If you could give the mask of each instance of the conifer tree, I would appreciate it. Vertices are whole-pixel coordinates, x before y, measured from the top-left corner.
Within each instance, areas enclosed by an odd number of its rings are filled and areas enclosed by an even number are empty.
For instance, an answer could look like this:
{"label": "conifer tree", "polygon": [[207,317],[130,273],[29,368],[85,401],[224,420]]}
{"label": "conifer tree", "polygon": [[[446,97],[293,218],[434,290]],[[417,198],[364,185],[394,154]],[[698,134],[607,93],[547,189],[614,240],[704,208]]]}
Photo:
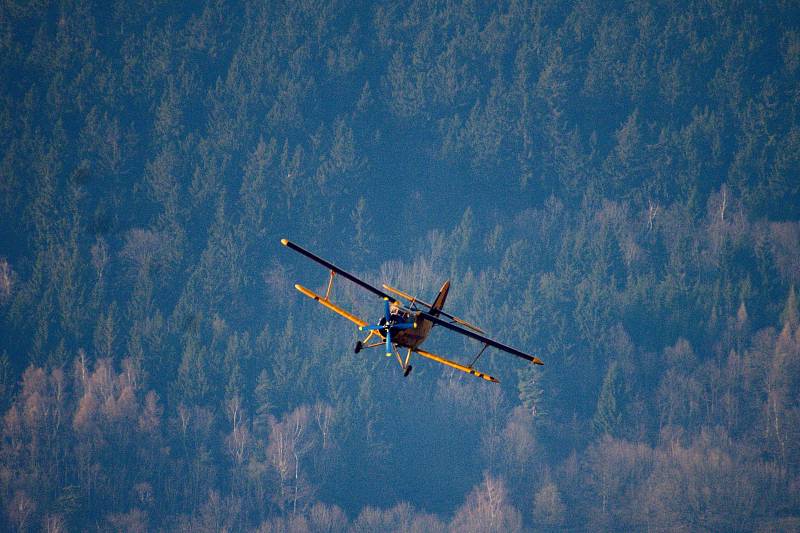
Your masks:
{"label": "conifer tree", "polygon": [[257,435],[262,437],[267,434],[269,427],[269,421],[271,417],[271,411],[273,407],[270,399],[271,393],[271,386],[269,376],[265,368],[259,374],[255,390],[255,416],[253,420],[254,431]]}
{"label": "conifer tree", "polygon": [[609,365],[605,376],[597,403],[596,411],[592,422],[594,427],[599,433],[608,434],[612,436],[618,436],[619,431],[622,420],[622,415],[621,404],[623,397],[623,385],[622,376],[616,361],[612,361]]}
{"label": "conifer tree", "polygon": [[791,285],[784,308],[780,316],[781,325],[789,324],[793,328],[797,327],[800,316],[798,312],[798,304],[797,297],[794,285]]}

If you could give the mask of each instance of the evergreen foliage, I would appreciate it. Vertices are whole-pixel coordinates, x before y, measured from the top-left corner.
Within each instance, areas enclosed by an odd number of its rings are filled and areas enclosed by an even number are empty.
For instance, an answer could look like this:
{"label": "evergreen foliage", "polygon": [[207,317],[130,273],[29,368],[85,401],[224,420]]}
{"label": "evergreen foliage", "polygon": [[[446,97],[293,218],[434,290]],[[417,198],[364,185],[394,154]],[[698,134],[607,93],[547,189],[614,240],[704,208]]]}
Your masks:
{"label": "evergreen foliage", "polygon": [[[435,2],[225,1],[181,2],[7,1],[0,11],[0,521],[10,530],[350,531],[793,530],[800,526],[800,220],[800,7],[794,2]],[[544,371],[487,351],[476,366],[502,379],[495,387],[424,361],[404,380],[393,362],[368,350],[354,355],[352,326],[294,293],[295,281],[322,288],[328,274],[277,244],[288,236],[375,283],[386,282],[428,299],[447,278],[453,282],[447,309],[546,362]],[[370,297],[339,279],[331,297],[367,320],[381,312]],[[466,361],[480,347],[436,329],[428,348]]]}

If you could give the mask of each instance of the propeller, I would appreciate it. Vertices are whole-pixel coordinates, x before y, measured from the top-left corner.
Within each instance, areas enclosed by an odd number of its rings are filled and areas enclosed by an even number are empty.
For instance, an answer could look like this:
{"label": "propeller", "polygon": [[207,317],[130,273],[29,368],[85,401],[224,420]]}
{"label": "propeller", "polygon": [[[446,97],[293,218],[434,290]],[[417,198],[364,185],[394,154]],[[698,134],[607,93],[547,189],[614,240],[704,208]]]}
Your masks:
{"label": "propeller", "polygon": [[416,323],[412,322],[395,322],[391,314],[390,302],[388,298],[384,298],[384,319],[382,324],[370,325],[358,327],[362,331],[378,331],[382,333],[385,338],[386,353],[387,357],[392,355],[392,333],[397,331],[416,327]]}

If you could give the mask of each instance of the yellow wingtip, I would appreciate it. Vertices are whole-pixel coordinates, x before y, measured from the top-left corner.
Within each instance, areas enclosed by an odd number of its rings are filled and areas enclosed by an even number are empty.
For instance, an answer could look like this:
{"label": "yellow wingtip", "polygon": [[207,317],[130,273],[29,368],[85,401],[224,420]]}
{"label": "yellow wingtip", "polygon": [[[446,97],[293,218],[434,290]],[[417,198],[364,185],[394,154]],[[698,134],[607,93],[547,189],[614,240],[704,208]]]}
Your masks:
{"label": "yellow wingtip", "polygon": [[532,360],[533,364],[541,365],[544,365],[544,363],[539,359],[535,357],[534,356],[533,362]]}
{"label": "yellow wingtip", "polygon": [[281,240],[282,245],[286,246],[287,244],[288,246],[288,239],[284,238],[282,239]]}

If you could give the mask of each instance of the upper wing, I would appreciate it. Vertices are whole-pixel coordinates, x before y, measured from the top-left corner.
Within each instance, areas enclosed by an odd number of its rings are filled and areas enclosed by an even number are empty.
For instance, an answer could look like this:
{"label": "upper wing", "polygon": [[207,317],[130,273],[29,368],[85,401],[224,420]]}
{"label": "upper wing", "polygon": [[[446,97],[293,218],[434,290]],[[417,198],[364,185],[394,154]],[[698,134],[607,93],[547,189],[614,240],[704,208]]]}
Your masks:
{"label": "upper wing", "polygon": [[543,365],[544,364],[540,359],[508,346],[492,339],[456,325],[423,311],[418,314],[423,319],[428,320],[436,324],[496,348],[527,360],[535,364]]}
{"label": "upper wing", "polygon": [[353,275],[322,258],[314,254],[294,243],[282,238],[281,243],[295,251],[324,266],[330,270],[355,283],[365,289],[381,297],[390,300],[392,303],[397,301],[394,297],[367,283]]}

